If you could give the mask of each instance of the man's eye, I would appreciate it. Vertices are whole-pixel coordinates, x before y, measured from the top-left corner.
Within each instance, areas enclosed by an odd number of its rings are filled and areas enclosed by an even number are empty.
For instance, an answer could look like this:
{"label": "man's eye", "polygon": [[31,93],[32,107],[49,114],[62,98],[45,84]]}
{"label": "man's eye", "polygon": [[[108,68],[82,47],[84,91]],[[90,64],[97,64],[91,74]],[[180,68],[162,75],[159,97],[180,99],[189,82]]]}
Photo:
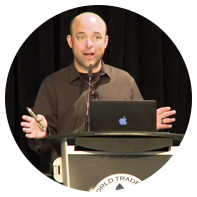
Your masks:
{"label": "man's eye", "polygon": [[101,39],[101,36],[95,36],[96,39]]}
{"label": "man's eye", "polygon": [[84,36],[78,36],[79,41],[80,40],[84,39]]}
{"label": "man's eye", "polygon": [[103,38],[99,35],[96,35],[92,38],[97,41],[98,41],[102,39]]}

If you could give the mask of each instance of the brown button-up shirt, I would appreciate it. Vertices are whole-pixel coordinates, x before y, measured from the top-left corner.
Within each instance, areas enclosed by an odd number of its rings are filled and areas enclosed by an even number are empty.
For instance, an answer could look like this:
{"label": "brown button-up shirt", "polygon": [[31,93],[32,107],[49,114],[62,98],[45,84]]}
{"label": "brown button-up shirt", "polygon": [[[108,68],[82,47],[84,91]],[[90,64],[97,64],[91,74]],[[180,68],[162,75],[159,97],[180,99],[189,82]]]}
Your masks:
{"label": "brown button-up shirt", "polygon": [[[73,63],[70,66],[60,70],[47,77],[42,83],[37,96],[34,107],[35,114],[41,114],[45,116],[48,122],[48,126],[50,135],[77,132],[84,130],[86,115],[87,98],[88,88],[88,76],[86,80],[84,75],[79,74],[76,69]],[[143,99],[134,79],[126,72],[117,68],[107,65],[103,63],[102,69],[99,75],[95,74],[92,79],[91,94],[92,92],[91,99],[95,99],[95,95],[100,100],[141,100]],[[30,140],[30,147],[36,151],[42,152],[43,140]]]}

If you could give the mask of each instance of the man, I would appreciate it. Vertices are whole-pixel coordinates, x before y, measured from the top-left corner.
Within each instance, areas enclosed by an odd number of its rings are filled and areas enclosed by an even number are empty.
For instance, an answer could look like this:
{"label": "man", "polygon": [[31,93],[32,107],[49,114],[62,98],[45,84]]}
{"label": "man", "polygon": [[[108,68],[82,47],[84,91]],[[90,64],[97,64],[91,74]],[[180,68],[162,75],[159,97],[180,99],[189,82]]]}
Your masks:
{"label": "man", "polygon": [[[34,110],[38,117],[36,122],[34,118],[24,115],[22,118],[26,121],[21,123],[22,126],[27,138],[30,138],[29,143],[30,147],[40,154],[50,147],[47,138],[50,135],[75,132],[83,131],[85,124],[85,115],[87,99],[88,81],[87,73],[91,64],[93,67],[93,74],[91,87],[92,91],[91,99],[94,99],[96,94],[100,99],[117,100],[143,100],[143,99],[134,79],[126,72],[105,64],[102,60],[103,55],[108,44],[109,38],[107,35],[107,28],[105,22],[97,15],[93,13],[83,13],[74,18],[71,23],[70,29],[70,33],[67,37],[68,44],[73,51],[74,57],[74,61],[70,66],[59,71],[46,78],[43,82],[41,86],[34,106]],[[157,129],[167,129],[172,127],[171,123],[176,120],[173,118],[168,117],[177,113],[169,107],[165,107],[157,109]],[[37,121],[41,120],[48,130],[43,130],[38,124]],[[52,156],[53,158],[57,157],[57,154]]]}

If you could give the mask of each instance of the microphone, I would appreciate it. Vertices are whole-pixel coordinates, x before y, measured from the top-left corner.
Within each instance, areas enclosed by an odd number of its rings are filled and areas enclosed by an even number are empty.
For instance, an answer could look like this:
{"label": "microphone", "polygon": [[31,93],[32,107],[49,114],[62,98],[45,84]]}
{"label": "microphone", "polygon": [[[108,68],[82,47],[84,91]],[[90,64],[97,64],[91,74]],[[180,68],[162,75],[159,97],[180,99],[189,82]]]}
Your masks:
{"label": "microphone", "polygon": [[88,75],[89,79],[89,83],[91,80],[93,67],[91,63],[89,66]]}
{"label": "microphone", "polygon": [[90,107],[90,94],[91,88],[90,90],[91,83],[92,73],[93,67],[91,63],[89,66],[88,75],[89,79],[88,84],[89,84],[88,89],[87,99],[86,114],[85,130],[86,131],[90,132],[90,117],[89,113],[90,109],[89,111]]}

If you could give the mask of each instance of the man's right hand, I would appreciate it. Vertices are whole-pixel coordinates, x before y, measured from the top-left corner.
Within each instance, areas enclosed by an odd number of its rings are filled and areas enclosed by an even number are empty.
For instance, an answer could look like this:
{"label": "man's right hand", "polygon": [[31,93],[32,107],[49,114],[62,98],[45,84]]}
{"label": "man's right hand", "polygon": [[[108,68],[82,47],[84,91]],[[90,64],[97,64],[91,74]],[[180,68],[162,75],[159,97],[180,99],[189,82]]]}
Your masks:
{"label": "man's right hand", "polygon": [[47,135],[47,131],[43,131],[41,127],[39,126],[38,122],[41,121],[42,121],[42,122],[46,127],[47,129],[48,124],[46,118],[42,115],[38,114],[37,117],[37,122],[33,117],[25,115],[24,116],[23,114],[22,119],[26,121],[25,122],[21,122],[21,126],[23,127],[23,131],[26,133],[26,137],[28,138],[32,138],[41,139],[46,138],[48,134]]}

